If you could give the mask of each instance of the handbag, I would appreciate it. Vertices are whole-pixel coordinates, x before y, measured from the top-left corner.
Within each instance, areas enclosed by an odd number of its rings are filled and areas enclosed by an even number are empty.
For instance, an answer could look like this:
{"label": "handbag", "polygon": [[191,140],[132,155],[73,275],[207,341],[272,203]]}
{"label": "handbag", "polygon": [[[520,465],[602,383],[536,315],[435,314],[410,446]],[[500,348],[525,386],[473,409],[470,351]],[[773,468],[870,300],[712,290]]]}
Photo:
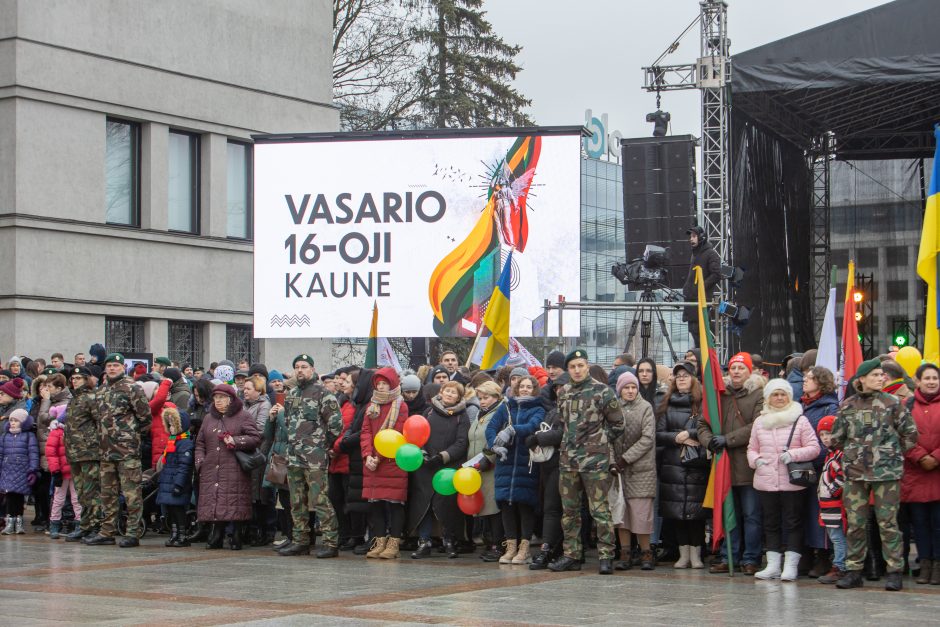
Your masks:
{"label": "handbag", "polygon": [[[814,487],[818,482],[818,476],[812,461],[804,462],[798,462],[792,461],[787,464],[788,475],[790,483],[797,486],[806,487]],[[789,448],[795,431],[795,427],[799,419],[798,417],[792,427],[784,451],[786,452]]]}
{"label": "handbag", "polygon": [[[709,452],[706,447],[700,445],[698,446],[680,445],[679,459],[682,466],[698,468],[706,468],[710,466],[711,462],[710,450]],[[686,432],[691,428],[695,428],[695,424],[697,421],[697,417],[693,415],[685,425]]]}
{"label": "handbag", "polygon": [[257,447],[254,451],[248,452],[249,451],[236,450],[235,455],[239,465],[243,471],[250,473],[256,469],[263,468],[267,461],[266,457]]}
{"label": "handbag", "polygon": [[269,483],[277,485],[286,485],[287,481],[287,461],[286,457],[278,454],[272,454],[265,474],[265,478]]}
{"label": "handbag", "polygon": [[[529,451],[530,462],[535,463],[542,463],[548,461],[554,455],[555,447],[551,446],[541,446],[539,445]],[[539,428],[535,433],[542,433],[551,431],[551,426],[545,422],[541,422]]]}

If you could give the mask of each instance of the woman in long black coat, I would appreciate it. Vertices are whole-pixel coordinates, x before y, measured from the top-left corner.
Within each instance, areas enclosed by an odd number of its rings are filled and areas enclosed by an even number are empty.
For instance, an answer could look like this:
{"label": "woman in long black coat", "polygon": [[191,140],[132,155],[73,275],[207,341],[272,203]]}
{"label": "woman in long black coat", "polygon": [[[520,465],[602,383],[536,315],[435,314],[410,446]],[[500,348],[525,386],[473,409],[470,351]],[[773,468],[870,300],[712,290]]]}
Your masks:
{"label": "woman in long black coat", "polygon": [[251,452],[259,446],[261,439],[255,420],[245,411],[233,388],[225,383],[214,387],[212,395],[213,406],[205,418],[196,440],[195,466],[199,474],[199,493],[197,509],[198,519],[204,523],[213,523],[206,549],[221,549],[226,522],[233,522],[231,546],[233,550],[241,550],[241,533],[244,522],[252,518],[252,488],[251,475],[241,469],[235,454],[236,450]]}
{"label": "woman in long black coat", "polygon": [[[661,451],[661,461],[659,469],[659,510],[662,518],[673,520],[680,556],[675,568],[702,568],[701,549],[704,542],[705,521],[710,511],[702,508],[702,503],[706,491],[709,473],[709,463],[705,455],[705,449],[698,443],[695,417],[699,414],[702,398],[701,385],[694,376],[695,366],[688,362],[682,362],[673,368],[674,378],[657,410],[656,442]],[[691,447],[701,454],[701,460],[695,465],[681,464],[682,447]]]}
{"label": "woman in long black coat", "polygon": [[418,559],[430,555],[433,518],[437,518],[443,528],[444,548],[450,559],[459,556],[455,542],[462,519],[458,508],[456,495],[444,496],[433,490],[432,480],[435,473],[442,468],[458,468],[465,459],[469,442],[468,435],[470,423],[464,398],[464,386],[459,383],[450,381],[443,384],[438,395],[432,398],[426,417],[430,425],[430,436],[423,448],[427,459],[419,469],[410,474],[408,509],[408,524],[413,536],[416,532],[419,537],[419,546],[411,558]]}
{"label": "woman in long black coat", "polygon": [[364,500],[362,495],[363,483],[363,464],[360,445],[360,435],[366,409],[372,394],[371,380],[375,370],[362,369],[358,373],[354,389],[350,401],[355,409],[354,418],[348,429],[343,433],[339,446],[340,451],[347,454],[349,458],[349,470],[345,496],[345,508],[350,517],[351,526],[356,529],[355,536],[360,541],[354,548],[354,553],[364,555],[368,550],[368,545],[361,541],[370,504]]}

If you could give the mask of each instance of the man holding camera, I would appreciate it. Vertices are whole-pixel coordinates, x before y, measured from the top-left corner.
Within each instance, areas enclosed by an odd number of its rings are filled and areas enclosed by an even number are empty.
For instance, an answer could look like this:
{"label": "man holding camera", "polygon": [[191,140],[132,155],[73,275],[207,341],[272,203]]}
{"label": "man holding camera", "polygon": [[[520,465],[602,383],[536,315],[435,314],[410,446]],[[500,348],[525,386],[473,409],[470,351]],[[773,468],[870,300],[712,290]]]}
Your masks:
{"label": "man holding camera", "polygon": [[[710,298],[715,287],[720,280],[721,260],[717,252],[707,240],[706,233],[701,226],[696,225],[689,228],[686,232],[688,236],[692,254],[690,264],[689,273],[682,290],[683,298],[687,303],[697,301],[698,295],[698,289],[695,283],[695,275],[694,268],[699,265],[702,269],[706,299]],[[683,312],[683,321],[688,323],[689,332],[692,336],[695,346],[699,347],[700,341],[698,319],[698,312],[696,307],[686,307]]]}

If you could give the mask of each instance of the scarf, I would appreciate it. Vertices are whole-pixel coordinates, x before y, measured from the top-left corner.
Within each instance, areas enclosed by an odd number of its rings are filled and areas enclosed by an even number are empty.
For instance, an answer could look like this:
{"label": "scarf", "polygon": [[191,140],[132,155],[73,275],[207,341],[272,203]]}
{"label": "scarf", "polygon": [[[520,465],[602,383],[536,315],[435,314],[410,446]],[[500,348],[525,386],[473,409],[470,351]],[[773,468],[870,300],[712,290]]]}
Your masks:
{"label": "scarf", "polygon": [[893,394],[902,387],[905,383],[903,379],[897,379],[888,383],[884,386],[883,391],[888,393]]}
{"label": "scarf", "polygon": [[818,391],[813,394],[803,394],[800,401],[804,407],[819,399],[822,395],[822,391]]}
{"label": "scarf", "polygon": [[383,393],[374,389],[371,400],[366,410],[366,416],[373,419],[379,416],[381,411],[380,406],[391,403],[388,413],[381,429],[393,428],[397,421],[398,413],[400,405],[399,400],[401,397],[400,386]]}
{"label": "scarf", "polygon": [[459,400],[455,405],[444,406],[442,398],[439,394],[432,399],[431,400],[431,404],[437,412],[443,416],[452,416],[455,414],[462,412],[466,410],[466,400]]}
{"label": "scarf", "polygon": [[176,445],[178,440],[190,439],[189,431],[176,435],[169,435],[166,447],[160,459],[161,466],[165,466],[167,454],[176,452]]}

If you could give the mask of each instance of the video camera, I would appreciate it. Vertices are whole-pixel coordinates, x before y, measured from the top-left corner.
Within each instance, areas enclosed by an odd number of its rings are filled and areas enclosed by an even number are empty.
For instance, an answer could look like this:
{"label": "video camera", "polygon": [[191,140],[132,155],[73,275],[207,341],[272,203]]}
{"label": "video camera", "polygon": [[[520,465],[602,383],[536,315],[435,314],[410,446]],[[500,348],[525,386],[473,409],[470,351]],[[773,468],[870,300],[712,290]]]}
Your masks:
{"label": "video camera", "polygon": [[667,287],[669,275],[666,265],[669,260],[669,249],[658,246],[647,245],[641,258],[634,259],[629,262],[622,262],[614,264],[611,269],[611,273],[624,285],[632,290],[662,288]]}

